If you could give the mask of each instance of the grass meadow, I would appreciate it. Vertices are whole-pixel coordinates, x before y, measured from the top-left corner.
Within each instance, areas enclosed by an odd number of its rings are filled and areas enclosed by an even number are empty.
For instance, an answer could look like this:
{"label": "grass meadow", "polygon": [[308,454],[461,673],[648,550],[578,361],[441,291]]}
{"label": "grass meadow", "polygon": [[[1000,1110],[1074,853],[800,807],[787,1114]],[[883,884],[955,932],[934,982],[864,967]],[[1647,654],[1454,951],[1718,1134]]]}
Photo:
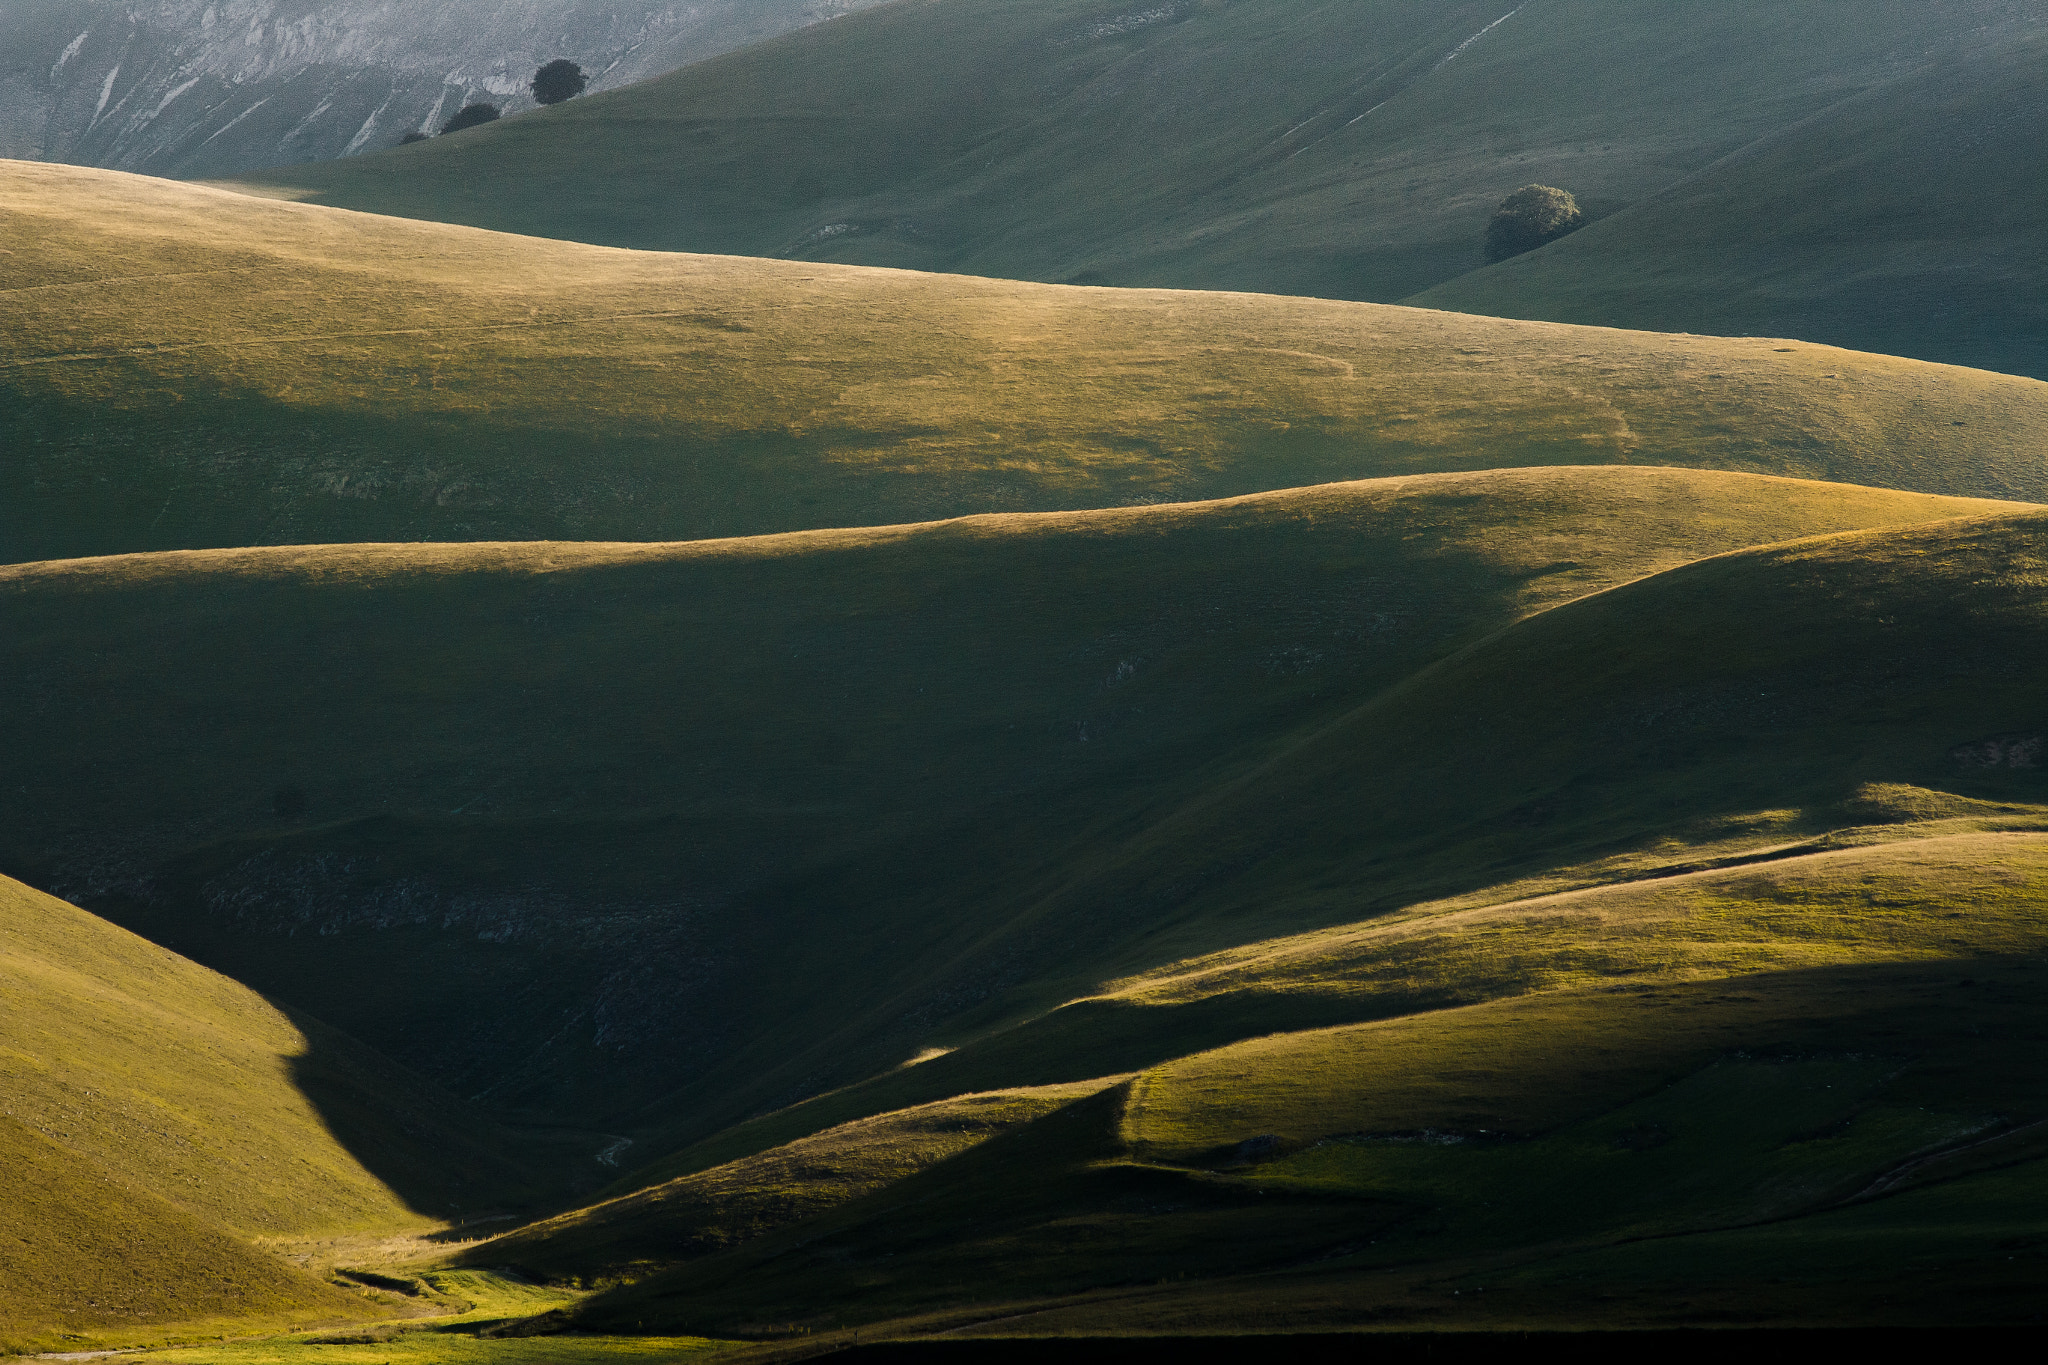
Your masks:
{"label": "grass meadow", "polygon": [[[883,5],[640,85],[425,143],[222,188],[0,161],[0,1246],[0,1351],[147,1350],[165,1365],[509,1365],[807,1355],[862,1339],[1383,1330],[2012,1324],[2040,1311],[2047,921],[2048,383],[1764,334],[1894,338],[1897,350],[2028,369],[2034,187],[2009,183],[2040,42],[2001,5],[1718,0],[1712,6],[1198,3],[1111,16],[1097,3]],[[1595,221],[1529,256],[1480,269],[1479,228],[1499,193],[1536,178],[1576,188]]]}

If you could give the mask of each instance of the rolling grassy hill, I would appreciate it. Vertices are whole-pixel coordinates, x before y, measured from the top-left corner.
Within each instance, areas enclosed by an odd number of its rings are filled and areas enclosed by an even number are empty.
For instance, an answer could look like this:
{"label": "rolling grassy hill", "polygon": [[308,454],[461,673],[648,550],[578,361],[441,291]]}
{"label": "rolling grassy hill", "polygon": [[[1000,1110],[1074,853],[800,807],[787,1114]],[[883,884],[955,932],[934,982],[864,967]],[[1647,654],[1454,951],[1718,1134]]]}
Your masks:
{"label": "rolling grassy hill", "polygon": [[463,1260],[485,1266],[516,1265],[527,1274],[571,1282],[632,1280],[669,1265],[736,1246],[894,1184],[1111,1085],[1111,1080],[1098,1081],[960,1096],[856,1120],[702,1171],[659,1183],[537,1222],[464,1251]]}
{"label": "rolling grassy hill", "polygon": [[2043,279],[2041,225],[2048,220],[2048,177],[2040,174],[2040,149],[2048,133],[2048,33],[2036,33],[1882,86],[1750,147],[1536,253],[1459,277],[1416,296],[1411,302],[1463,311],[1606,325],[1800,336],[2025,374],[2048,376],[2048,280]]}
{"label": "rolling grassy hill", "polygon": [[[355,1318],[350,1341],[248,1344],[233,1359],[579,1360],[874,1324],[897,1333],[1731,1321],[2004,1321],[2033,1310],[2042,1240],[2043,905],[2048,905],[2047,510],[2042,470],[2048,383],[1790,342],[1635,333],[1314,299],[1093,288],[543,241],[68,168],[7,165],[0,365],[0,869],[80,903],[6,884],[0,1135],[27,1272],[0,1265],[0,1329],[36,1346]],[[1620,11],[1581,0],[1526,6],[1489,30],[1469,7],[1231,5],[1144,13],[906,3],[523,126],[535,140],[582,123],[627,157],[675,135],[661,116],[623,134],[605,110],[847,44],[882,43],[873,99],[977,46],[994,119],[1046,47],[1100,101],[1212,42],[1294,68],[1315,36],[1371,20],[1386,58],[1291,87],[1328,121],[1281,132],[1275,175],[1392,113],[1456,135],[1428,104],[1552,76]],[[1614,64],[1669,105],[1621,158],[1661,188],[1775,131],[1841,145],[1957,26],[1991,7],[1864,9],[1813,3],[1673,12],[1634,36],[1664,64]],[[1716,122],[1673,74],[1701,62],[1756,128]],[[518,144],[490,132],[363,168],[448,165]],[[978,126],[933,104],[899,171]],[[1979,23],[1973,61],[2021,40]]]}
{"label": "rolling grassy hill", "polygon": [[[368,592],[382,581],[570,571],[910,547],[935,586],[962,576],[929,569],[930,541],[972,540],[972,562],[1000,570],[1007,539],[1082,539],[1097,570],[1121,533],[1184,574],[1212,521],[1268,562],[1290,533],[1386,540],[1370,579],[1385,592],[1404,553],[1421,602],[1463,590],[1454,628],[1272,695],[1228,721],[1244,750],[1169,770],[1160,750],[1125,752],[1148,776],[1085,782],[1116,796],[1066,829],[1016,802],[942,831],[972,857],[915,863],[900,840],[749,901],[802,911],[767,927],[784,992],[736,1021],[755,1049],[664,1102],[699,1115],[634,1128],[650,1156],[715,1129],[620,1182],[610,1199],[450,1253],[458,1261],[621,1285],[539,1316],[522,1331],[736,1336],[1143,1331],[2016,1321],[2033,1310],[2042,1246],[2048,818],[2037,725],[2048,517],[2033,509],[1914,521],[1974,505],[1733,475],[1599,468],[1430,477],[1185,506],[687,546],[347,547],[168,555],[12,569],[11,602],[63,585],[20,629],[25,659],[49,647],[51,621],[114,639],[106,602],[183,579],[179,592],[131,602],[170,641],[208,639],[164,608],[198,600],[220,631],[291,616],[332,639],[312,588]],[[902,1027],[906,1002],[963,963],[998,987]],[[264,914],[309,904],[210,886],[256,943]],[[1872,525],[1700,558],[1716,540],[1781,533],[1831,519]],[[744,1123],[726,1121],[822,1078],[836,1051],[844,1087]],[[421,1359],[494,1359],[487,1341],[393,1338]],[[1023,659],[1046,649],[1012,624],[976,623]],[[239,577],[294,585],[298,607],[264,606]],[[950,942],[919,899],[973,914]],[[665,950],[655,965],[674,992],[693,957]],[[477,610],[434,614],[487,640]],[[728,601],[668,585],[648,600]],[[841,561],[830,582],[887,583]],[[284,669],[348,692],[361,678]],[[982,657],[966,663],[983,680],[1017,668]],[[565,1336],[571,1358],[613,1338]],[[594,675],[622,676],[582,646]]]}
{"label": "rolling grassy hill", "polygon": [[620,252],[264,201],[118,173],[0,163],[8,280],[0,311],[0,562],[276,543],[495,539],[676,540],[1010,511],[1057,510],[1200,499],[1388,474],[1615,462],[1735,469],[1965,495],[2048,499],[2037,454],[2048,434],[2048,384],[1781,342],[1645,335],[1279,297],[1069,288],[769,261]]}
{"label": "rolling grassy hill", "polygon": [[[1534,611],[1728,549],[1812,533],[1946,518],[2010,505],[1732,474],[1580,467],[1393,479],[1194,504],[668,545],[349,546],[169,553],[0,569],[0,659],[21,701],[0,720],[16,777],[4,801],[6,866],[323,1019],[465,1094],[578,1122],[691,1123],[694,1135],[902,1060],[963,1011],[995,1001],[1052,1003],[1095,980],[1150,922],[1099,917],[1085,875],[1167,815],[1444,655]],[[1074,917],[1066,948],[1047,955],[1035,905],[1050,894]],[[1223,836],[1188,867],[1225,857],[1245,835]]]}
{"label": "rolling grassy hill", "polygon": [[0,880],[0,961],[8,986],[0,1008],[1,1235],[11,1247],[0,1276],[0,1349],[59,1342],[61,1331],[119,1342],[188,1334],[212,1324],[362,1319],[394,1311],[305,1274],[258,1241],[432,1224],[459,1207],[534,1193],[538,1178],[516,1158],[506,1137],[431,1087],[316,1021],[286,1013],[248,989],[78,909],[11,880]]}
{"label": "rolling grassy hill", "polygon": [[[1035,279],[1398,300],[1481,267],[1485,221],[1504,194],[1532,180],[1571,188],[1600,217],[1679,195],[1667,210],[1574,246],[1578,266],[1543,285],[1461,285],[1455,298],[1568,320],[1656,316],[1658,327],[1777,334],[2039,374],[2040,231],[2033,140],[2040,104],[2038,11],[1993,0],[1933,5],[1857,0],[1725,0],[1649,9],[1623,0],[1438,1],[1196,0],[1136,7],[1095,0],[905,0],[683,69],[666,77],[424,145],[250,176],[252,187],[348,207],[619,246],[780,256]],[[1882,280],[1897,280],[1937,303],[1901,328]],[[1917,199],[1911,223],[1864,214],[1872,197]],[[1755,151],[1749,175],[1717,181],[1710,166]],[[1607,240],[1629,244],[1612,275],[1597,248]],[[1832,254],[1827,229],[1846,220],[1845,250]]]}
{"label": "rolling grassy hill", "polygon": [[[2029,1310],[2043,1222],[2042,820],[2037,731],[2042,518],[2032,513],[1826,537],[1720,556],[1530,616],[1419,674],[1196,809],[1160,820],[1133,852],[1096,852],[1074,899],[1150,927],[1137,952],[1236,934],[1238,948],[1160,965],[1024,1023],[959,1037],[955,1051],[810,1105],[815,1114],[989,1085],[1138,1069],[1142,1075],[858,1201],[585,1305],[576,1323],[717,1332],[778,1320],[936,1330],[1045,1310],[1026,1333],[1261,1322],[1293,1328],[1402,1322],[1561,1326],[1721,1315],[1781,1322],[2008,1320]],[[1018,918],[1058,937],[1079,923],[1043,901]],[[1553,807],[1527,820],[1526,772],[1548,772]],[[1621,1273],[1612,1247],[1661,1238],[1645,1266]],[[1171,896],[1145,897],[1148,864],[1183,877]],[[1468,1311],[1448,1291],[1502,1285],[1511,1291]],[[1297,916],[1323,925],[1280,941],[1259,936]],[[1419,904],[1418,878],[1472,891]],[[1132,1292],[1182,1275],[1223,1284]],[[1688,872],[1715,854],[1739,865]]]}
{"label": "rolling grassy hill", "polygon": [[[1002,1333],[1440,1326],[1574,1327],[1716,1320],[1725,1323],[1961,1322],[2023,1318],[2040,1271],[2041,1167],[2039,925],[1995,936],[2027,957],[1984,957],[1946,914],[1967,899],[1941,894],[1929,908],[1941,946],[1912,964],[1782,973],[1761,971],[1705,982],[1649,977],[1596,991],[1546,992],[1350,1030],[1289,1035],[1194,1057],[1067,1108],[876,1194],[723,1255],[696,1260],[582,1306],[578,1326],[741,1331],[756,1322]],[[1161,1126],[1189,1144],[1171,1156],[1133,1137]],[[1293,1120],[1314,1138],[1276,1144],[1270,1128]],[[1648,1263],[1616,1273],[1643,1241],[1654,1242]],[[1462,1305],[1454,1289],[1501,1295]],[[1837,864],[1807,882],[1826,891]]]}
{"label": "rolling grassy hill", "polygon": [[[351,1029],[504,1102],[625,1126],[646,1159],[601,1201],[446,1256],[622,1285],[521,1329],[755,1337],[850,1328],[1033,1332],[1696,1321],[2004,1321],[2030,1310],[2040,1235],[2041,914],[2048,821],[2037,724],[2048,515],[2036,509],[1725,473],[1593,466],[1414,477],[1205,503],[671,545],[340,546],[194,552],[17,566],[0,575],[18,709],[12,840],[141,926],[293,1001],[354,1006]],[[493,1358],[486,1340],[412,1336],[419,1359]],[[830,719],[836,739],[791,731],[790,714]],[[39,899],[77,938],[98,921]],[[69,938],[42,957],[90,964]]]}

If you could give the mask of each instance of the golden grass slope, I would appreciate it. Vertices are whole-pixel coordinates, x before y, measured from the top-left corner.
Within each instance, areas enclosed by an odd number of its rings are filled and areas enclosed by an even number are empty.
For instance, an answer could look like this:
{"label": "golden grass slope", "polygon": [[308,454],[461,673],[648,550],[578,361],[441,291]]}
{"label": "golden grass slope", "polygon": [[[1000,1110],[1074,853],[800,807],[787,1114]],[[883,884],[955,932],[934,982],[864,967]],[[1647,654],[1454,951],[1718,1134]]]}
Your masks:
{"label": "golden grass slope", "polygon": [[184,1336],[201,1326],[223,1332],[280,1326],[296,1319],[358,1319],[372,1313],[359,1297],[323,1283],[144,1190],[137,1189],[11,1117],[0,1117],[0,1157],[7,1171],[0,1192],[0,1234],[8,1251],[0,1266],[0,1353],[81,1346],[111,1339],[122,1344]]}
{"label": "golden grass slope", "polygon": [[[444,1213],[444,1198],[473,1180],[478,1193],[517,1174],[481,1127],[445,1096],[312,1019],[294,1018],[245,986],[44,893],[0,877],[6,917],[0,952],[9,981],[0,1036],[0,1087],[9,1117],[127,1186],[151,1192],[198,1219],[241,1236],[287,1236],[409,1226]],[[350,1151],[335,1130],[352,1137],[352,1111],[368,1111],[383,1132],[373,1147]]]}
{"label": "golden grass slope", "polygon": [[7,280],[0,302],[6,453],[0,475],[0,559],[31,560],[152,549],[297,542],[548,538],[669,540],[962,515],[1200,499],[1368,476],[1506,466],[1629,462],[1763,472],[1956,494],[2038,498],[2048,384],[1789,343],[1624,333],[1305,299],[1051,286],[814,264],[619,251],[363,215],[76,167],[7,162],[0,170]]}
{"label": "golden grass slope", "polygon": [[[74,1155],[209,1222],[244,1236],[403,1225],[421,1216],[338,1142],[296,1078],[314,1047],[303,1027],[252,990],[66,903],[4,878],[5,928],[0,950],[10,988],[0,1007],[0,1084],[8,1115]],[[401,1091],[388,1097],[396,1105],[424,1098]]]}
{"label": "golden grass slope", "polygon": [[[1275,1035],[1182,1059],[1139,1077],[1124,1121],[1127,1140],[1143,1155],[1171,1160],[1203,1160],[1251,1135],[1268,1133],[1293,1146],[1340,1134],[1546,1130],[1710,1061],[1728,1034],[1813,1006],[1801,981],[1833,968],[2039,959],[2048,947],[2048,834],[1992,832],[1911,838],[1743,867],[1602,887],[1471,909],[1424,908],[1160,969],[1122,987],[1120,994],[1161,1004],[1229,992],[1447,993],[1488,1003],[1333,1029]],[[1614,994],[1677,984],[1720,984],[1699,998],[1721,1004],[1710,1020],[1673,1014],[1616,1032],[1608,1016]]]}
{"label": "golden grass slope", "polygon": [[[0,1264],[0,1341],[54,1341],[62,1331],[133,1335],[236,1318],[266,1325],[284,1317],[359,1318],[373,1311],[357,1295],[334,1290],[258,1246],[262,1238],[421,1225],[442,1213],[407,1201],[505,1183],[516,1169],[444,1097],[319,1024],[292,1018],[253,991],[66,903],[0,877],[0,1145],[0,1232],[10,1249]],[[336,1132],[358,1138],[373,1129],[369,1144],[353,1151]]]}

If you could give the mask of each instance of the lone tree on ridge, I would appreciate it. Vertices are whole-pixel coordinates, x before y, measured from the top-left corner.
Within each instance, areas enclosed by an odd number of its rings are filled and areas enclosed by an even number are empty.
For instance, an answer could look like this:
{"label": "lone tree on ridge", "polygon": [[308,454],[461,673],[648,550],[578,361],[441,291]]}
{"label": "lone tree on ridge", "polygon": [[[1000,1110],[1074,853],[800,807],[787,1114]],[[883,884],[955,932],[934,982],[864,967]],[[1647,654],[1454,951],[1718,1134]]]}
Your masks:
{"label": "lone tree on ridge", "polygon": [[587,85],[587,78],[579,65],[567,59],[555,59],[539,67],[530,83],[531,92],[538,104],[551,105],[565,101],[583,92]]}
{"label": "lone tree on ridge", "polygon": [[1582,226],[1586,218],[1570,192],[1553,187],[1531,184],[1516,190],[1501,202],[1487,229],[1485,240],[1487,260],[1497,262],[1531,251]]}
{"label": "lone tree on ridge", "polygon": [[480,102],[466,105],[443,126],[443,134],[459,131],[497,120],[502,113],[496,105]]}

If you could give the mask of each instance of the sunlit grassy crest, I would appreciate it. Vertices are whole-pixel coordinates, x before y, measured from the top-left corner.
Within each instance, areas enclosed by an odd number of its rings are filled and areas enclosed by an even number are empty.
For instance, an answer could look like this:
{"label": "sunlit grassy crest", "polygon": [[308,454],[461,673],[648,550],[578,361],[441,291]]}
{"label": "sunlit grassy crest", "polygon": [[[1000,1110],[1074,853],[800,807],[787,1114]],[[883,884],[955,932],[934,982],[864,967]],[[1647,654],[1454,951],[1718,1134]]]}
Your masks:
{"label": "sunlit grassy crest", "polygon": [[14,162],[0,168],[14,229],[0,371],[6,454],[0,465],[0,560],[30,560],[158,549],[308,542],[526,539],[673,540],[1007,512],[1172,502],[1386,475],[1537,465],[1629,463],[1732,469],[1982,497],[2048,497],[2034,454],[2048,429],[2048,384],[1794,343],[1590,330],[1304,298],[1070,287],[753,259],[610,250],[268,201],[104,171]]}

